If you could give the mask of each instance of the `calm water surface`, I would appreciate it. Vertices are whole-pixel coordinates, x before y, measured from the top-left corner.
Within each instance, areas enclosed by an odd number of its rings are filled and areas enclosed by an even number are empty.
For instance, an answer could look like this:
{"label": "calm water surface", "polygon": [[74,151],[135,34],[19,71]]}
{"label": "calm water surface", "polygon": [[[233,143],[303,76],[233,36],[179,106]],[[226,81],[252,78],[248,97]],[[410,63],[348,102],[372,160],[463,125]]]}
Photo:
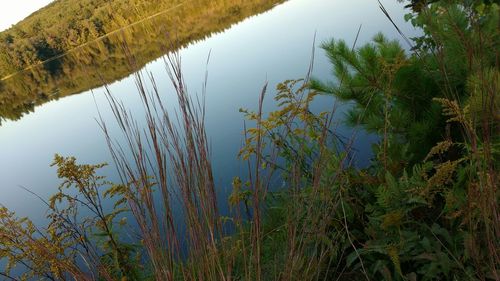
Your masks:
{"label": "calm water surface", "polygon": [[[399,38],[395,30],[379,9],[376,0],[290,0],[264,13],[250,17],[223,31],[197,42],[188,44],[180,50],[186,82],[191,93],[201,93],[205,72],[209,72],[206,105],[206,123],[211,145],[216,180],[222,196],[229,190],[232,177],[244,173],[245,166],[235,158],[242,143],[243,115],[238,111],[241,107],[255,109],[260,91],[265,82],[269,81],[269,92],[265,107],[266,112],[274,108],[272,100],[274,85],[286,79],[302,78],[306,73],[310,62],[313,39],[316,33],[316,45],[333,37],[343,39],[352,44],[359,26],[363,25],[357,44],[365,43],[377,32],[382,31],[390,38]],[[30,216],[35,222],[44,218],[45,208],[38,199],[18,187],[23,185],[46,199],[55,192],[58,185],[55,168],[49,166],[55,153],[67,156],[76,156],[80,163],[112,162],[103,135],[96,122],[98,107],[109,125],[114,124],[102,86],[84,92],[44,103],[35,107],[34,111],[15,121],[4,121],[0,127],[0,203],[24,216]],[[141,106],[132,74],[112,83],[109,88],[131,111],[140,115]],[[156,59],[146,64],[145,69],[153,74],[166,98],[175,101],[162,59]],[[416,35],[416,31],[402,20],[404,12],[402,6],[394,0],[382,1],[397,23],[408,36]],[[313,76],[323,79],[330,79],[330,67],[321,49],[315,46],[316,55]],[[357,144],[360,165],[366,164],[369,154],[367,144],[375,138],[359,134]],[[315,110],[330,109],[334,99],[324,97],[315,106]],[[103,172],[112,180],[118,180],[114,168],[108,167]],[[352,132],[347,128],[340,128],[341,133],[347,136]],[[210,63],[205,64],[210,53]]]}

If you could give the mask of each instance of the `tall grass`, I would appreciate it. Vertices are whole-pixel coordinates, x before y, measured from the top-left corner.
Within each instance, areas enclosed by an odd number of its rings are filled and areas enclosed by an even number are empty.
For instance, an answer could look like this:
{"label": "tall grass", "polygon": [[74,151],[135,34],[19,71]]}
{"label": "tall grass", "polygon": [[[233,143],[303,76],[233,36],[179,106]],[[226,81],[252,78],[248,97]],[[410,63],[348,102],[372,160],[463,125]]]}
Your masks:
{"label": "tall grass", "polygon": [[[172,117],[166,108],[153,76],[148,76],[152,86],[151,92],[145,85],[143,73],[139,72],[135,76],[136,85],[145,111],[144,117],[147,125],[145,130],[137,125],[136,117],[130,115],[125,107],[108,91],[108,99],[117,122],[126,140],[126,147],[114,142],[107,128],[105,121],[101,118],[101,126],[104,132],[121,178],[129,187],[124,195],[139,226],[143,243],[152,267],[152,272],[156,280],[175,280],[181,276],[186,280],[226,280],[225,270],[226,258],[218,246],[218,239],[224,235],[221,218],[219,214],[208,143],[204,122],[205,113],[202,99],[194,100],[188,95],[182,74],[180,58],[177,54],[168,54],[165,58],[166,69],[176,93],[178,108],[176,115]],[[171,200],[176,200],[183,213],[175,214],[175,205]],[[182,220],[182,227],[174,223],[174,216],[180,216]],[[181,259],[181,245],[188,249],[186,256]]]}
{"label": "tall grass", "polygon": [[[265,244],[267,234],[264,228],[264,211],[268,202],[267,196],[273,181],[275,171],[279,168],[281,173],[291,172],[286,184],[294,192],[292,197],[299,205],[319,196],[324,165],[328,162],[336,137],[330,126],[332,113],[317,117],[308,109],[315,93],[308,89],[308,80],[288,81],[278,86],[279,92],[277,99],[288,106],[286,110],[280,110],[272,113],[280,120],[273,124],[263,117],[263,104],[268,85],[263,87],[259,100],[258,112],[250,113],[255,129],[246,130],[246,144],[241,153],[241,157],[248,162],[248,180],[234,189],[232,204],[236,213],[232,223],[236,226],[236,233],[223,233],[224,218],[218,212],[219,201],[215,188],[208,142],[204,124],[204,95],[195,98],[188,94],[182,74],[181,58],[176,53],[165,55],[166,70],[177,96],[178,111],[173,118],[166,106],[153,76],[139,72],[134,76],[144,109],[145,128],[140,127],[136,116],[132,116],[124,105],[108,91],[107,96],[113,113],[124,139],[124,144],[115,141],[102,117],[100,122],[123,184],[128,185],[123,194],[139,226],[140,234],[151,267],[151,272],[156,280],[260,280],[266,280],[272,276],[290,280],[305,276],[320,276],[319,266],[330,256],[327,249],[321,249],[317,256],[309,252],[310,242],[304,237],[327,235],[328,229],[322,226],[322,213],[313,208],[330,208],[322,205],[309,205],[308,210],[291,209],[286,224],[278,226],[286,229],[287,248],[271,259],[279,259],[280,268],[269,269],[270,262]],[[307,182],[315,182],[315,188],[311,198],[302,198],[301,192]],[[279,167],[278,158],[284,153],[295,160],[287,167]],[[306,215],[315,225],[295,225],[295,220]],[[240,213],[243,198],[251,202],[247,207],[248,222]],[[174,217],[182,217],[182,223],[174,223]],[[247,189],[246,195],[236,194],[242,189]],[[182,213],[175,213],[179,205]],[[145,82],[145,78],[150,83],[150,89]],[[307,233],[316,227],[313,234]],[[311,138],[310,133],[318,134]]]}

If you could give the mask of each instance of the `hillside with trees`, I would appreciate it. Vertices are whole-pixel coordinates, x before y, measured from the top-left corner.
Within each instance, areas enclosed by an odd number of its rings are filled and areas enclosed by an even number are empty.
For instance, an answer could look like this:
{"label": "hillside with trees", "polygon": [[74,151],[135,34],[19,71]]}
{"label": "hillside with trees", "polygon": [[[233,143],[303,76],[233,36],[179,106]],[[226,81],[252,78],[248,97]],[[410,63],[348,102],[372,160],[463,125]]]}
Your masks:
{"label": "hillside with trees", "polygon": [[[245,0],[194,0],[185,5],[180,1],[141,1],[137,0],[119,1],[106,1],[88,0],[82,1],[58,0],[30,16],[18,24],[0,34],[0,76],[13,75],[0,81],[0,119],[17,120],[36,106],[53,99],[81,92],[122,78],[139,69],[148,62],[159,57],[169,51],[219,32],[248,17],[268,10],[283,1]],[[134,56],[133,64],[126,57],[130,55]]]}

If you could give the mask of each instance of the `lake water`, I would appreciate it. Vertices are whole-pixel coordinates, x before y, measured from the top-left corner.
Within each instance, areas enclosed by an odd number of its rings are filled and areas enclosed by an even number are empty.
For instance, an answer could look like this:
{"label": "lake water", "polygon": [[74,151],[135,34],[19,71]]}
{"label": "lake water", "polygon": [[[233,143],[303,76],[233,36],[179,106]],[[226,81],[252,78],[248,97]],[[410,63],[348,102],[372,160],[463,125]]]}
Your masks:
{"label": "lake water", "polygon": [[[223,30],[219,28],[204,36],[198,36],[195,42],[182,42],[180,52],[186,82],[191,93],[201,93],[206,69],[209,73],[206,100],[206,124],[211,146],[216,183],[222,195],[228,191],[233,177],[244,173],[245,165],[236,158],[243,139],[243,115],[238,111],[242,107],[252,109],[257,108],[258,96],[266,80],[270,85],[265,105],[266,112],[274,108],[273,97],[275,85],[284,80],[304,77],[310,63],[313,40],[316,35],[315,59],[313,75],[321,79],[331,79],[330,66],[318,44],[332,38],[342,38],[350,44],[354,42],[358,28],[362,25],[357,45],[367,42],[380,30],[390,38],[400,39],[395,29],[380,10],[376,0],[291,0],[281,4],[256,11],[256,15],[249,15]],[[72,91],[67,82],[52,83],[50,92],[32,103],[23,102],[31,112],[16,112],[11,119],[6,115],[0,127],[0,203],[23,216],[29,216],[35,221],[43,220],[46,209],[39,200],[19,187],[23,186],[45,198],[56,192],[59,182],[54,167],[49,167],[55,153],[67,156],[74,156],[82,163],[112,162],[103,134],[96,122],[98,107],[109,124],[114,124],[103,89],[95,80],[87,83],[92,89],[86,89],[81,82],[86,77],[98,77],[97,73],[114,73],[105,79],[110,83],[109,88],[132,112],[140,113],[142,107],[135,87],[133,75],[114,68],[120,55],[103,62],[102,68],[80,70],[72,82],[76,85]],[[173,96],[163,61],[158,55],[159,45],[149,58],[153,61],[141,61],[147,71],[152,73],[164,94]],[[402,20],[405,10],[396,0],[383,0],[384,4],[402,30],[410,37],[418,32]],[[376,139],[359,133],[356,145],[359,157],[358,164],[365,165],[369,157],[369,148],[366,144]],[[332,98],[323,97],[314,110],[329,109],[334,102]],[[123,32],[131,45],[140,42],[134,32]],[[114,168],[110,167],[103,170],[110,180],[118,180]],[[349,137],[351,129],[342,127],[339,131]],[[20,78],[14,81],[20,88],[24,80]],[[210,52],[210,62],[205,63]],[[5,90],[0,95],[9,95]],[[53,92],[57,99],[50,98]]]}

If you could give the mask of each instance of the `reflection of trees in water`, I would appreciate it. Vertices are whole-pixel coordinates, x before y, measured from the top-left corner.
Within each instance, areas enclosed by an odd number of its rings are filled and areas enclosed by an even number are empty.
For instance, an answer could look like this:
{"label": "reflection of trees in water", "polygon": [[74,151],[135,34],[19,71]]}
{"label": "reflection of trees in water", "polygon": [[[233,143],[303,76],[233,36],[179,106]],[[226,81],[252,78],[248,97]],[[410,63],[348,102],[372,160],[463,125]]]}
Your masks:
{"label": "reflection of trees in water", "polygon": [[61,72],[62,64],[61,60],[57,59],[51,60],[51,59],[60,55],[64,52],[53,47],[49,44],[45,38],[38,38],[33,44],[34,50],[35,48],[37,58],[42,61],[48,61],[43,64],[44,69],[49,72],[49,74],[53,76],[58,74]]}
{"label": "reflection of trees in water", "polygon": [[[0,33],[0,74],[4,71],[19,71],[19,61],[13,60],[12,51],[18,56],[20,51],[26,65],[49,60],[49,61],[21,72],[0,83],[0,119],[18,120],[25,114],[33,111],[34,107],[54,99],[82,92],[102,85],[104,81],[108,83],[118,80],[143,67],[146,63],[159,57],[169,50],[175,49],[193,42],[202,40],[216,32],[220,32],[247,17],[268,10],[284,0],[273,0],[269,1],[259,0],[193,0],[188,4],[180,6],[169,12],[119,31],[109,36],[100,38],[83,46],[74,48],[66,52],[59,46],[64,46],[61,38],[54,36],[32,38],[29,45],[13,51],[10,45],[9,52],[2,53],[1,44],[7,44],[15,39]],[[95,18],[91,21],[94,31],[77,32],[74,38],[80,38],[78,43],[86,43],[78,35],[99,37],[109,24],[99,18]],[[17,32],[27,37],[27,32],[14,28],[8,32]],[[120,20],[121,24],[130,24],[129,19],[122,16]],[[11,67],[7,69],[2,67],[6,61],[11,61]],[[77,28],[81,23],[73,22],[69,29]],[[126,54],[134,56],[133,65]],[[51,60],[49,59],[62,55],[60,59]],[[44,31],[39,30],[40,35]],[[118,12],[113,19],[117,18]]]}

